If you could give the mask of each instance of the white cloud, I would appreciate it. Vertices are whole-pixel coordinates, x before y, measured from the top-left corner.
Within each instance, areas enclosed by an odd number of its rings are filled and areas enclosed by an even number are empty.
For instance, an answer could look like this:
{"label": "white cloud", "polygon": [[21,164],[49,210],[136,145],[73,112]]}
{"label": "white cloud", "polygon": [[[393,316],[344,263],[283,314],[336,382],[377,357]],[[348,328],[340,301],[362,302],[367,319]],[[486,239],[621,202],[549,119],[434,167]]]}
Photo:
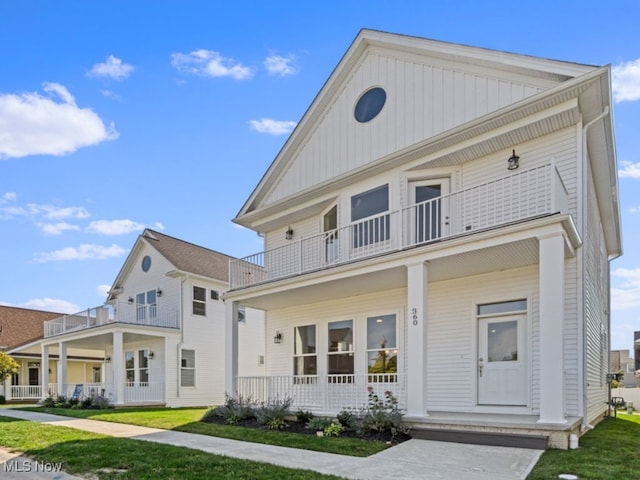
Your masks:
{"label": "white cloud", "polygon": [[15,192],[6,192],[0,199],[0,205],[9,202],[14,202],[17,200],[17,196]]}
{"label": "white cloud", "polygon": [[250,68],[243,65],[230,58],[222,57],[218,52],[202,49],[198,49],[187,54],[183,53],[175,53],[171,55],[171,63],[178,71],[212,77],[230,77],[239,80],[247,79],[253,77],[253,72]]}
{"label": "white cloud", "polygon": [[144,230],[145,226],[143,224],[126,219],[119,220],[100,220],[91,222],[87,228],[87,232],[105,235],[123,235],[131,232]]}
{"label": "white cloud", "polygon": [[123,63],[121,59],[109,54],[104,63],[98,63],[94,64],[91,70],[87,74],[88,76],[97,77],[105,77],[120,81],[121,80],[125,79],[134,71],[135,67],[129,64]]}
{"label": "white cloud", "polygon": [[68,247],[58,250],[50,252],[41,252],[34,255],[33,261],[37,263],[42,263],[54,261],[64,261],[101,259],[105,259],[122,256],[127,250],[117,245],[106,246],[91,244],[83,244],[78,247]]}
{"label": "white cloud", "polygon": [[36,92],[17,94],[0,94],[0,159],[25,157],[31,155],[62,155],[71,153],[82,147],[98,144],[104,141],[117,138],[118,134],[112,125],[106,127],[100,117],[90,109],[78,107],[73,97],[64,86],[54,83],[45,83],[43,89],[51,96],[45,97]]}
{"label": "white cloud", "polygon": [[76,313],[80,311],[80,307],[70,302],[64,300],[47,298],[40,299],[32,299],[20,305],[20,307],[40,310],[68,314]]}
{"label": "white cloud", "polygon": [[111,286],[109,285],[103,284],[96,287],[96,292],[98,296],[103,297],[107,297],[108,293],[111,288]]}
{"label": "white cloud", "polygon": [[640,58],[628,62],[617,65],[612,68],[612,88],[614,100],[617,103],[628,101],[633,101],[640,100]]}
{"label": "white cloud", "polygon": [[620,178],[632,178],[636,179],[640,178],[640,163],[635,163],[628,161],[621,161],[620,164],[623,167],[618,169],[618,173]]}
{"label": "white cloud", "polygon": [[617,268],[611,272],[612,277],[620,279],[620,283],[611,287],[611,300],[612,310],[625,310],[640,307],[640,268],[635,269]]}
{"label": "white cloud", "polygon": [[290,133],[296,127],[296,122],[290,121],[282,121],[266,118],[262,118],[259,120],[251,120],[248,122],[253,130],[261,133],[265,133],[273,135],[282,135]]}
{"label": "white cloud", "polygon": [[274,54],[267,57],[264,62],[264,66],[271,75],[275,75],[283,77],[293,75],[297,73],[297,68],[293,64],[296,58],[295,56],[291,55],[284,57]]}
{"label": "white cloud", "polygon": [[59,235],[66,231],[76,231],[80,229],[80,226],[70,224],[65,222],[57,222],[59,223],[54,223],[38,224],[39,227],[44,234],[49,235]]}
{"label": "white cloud", "polygon": [[0,207],[0,215],[5,218],[11,218],[19,216],[23,216],[40,217],[51,220],[60,220],[68,218],[83,219],[91,216],[84,207],[60,207],[52,205],[43,204],[29,203],[25,207],[16,205]]}

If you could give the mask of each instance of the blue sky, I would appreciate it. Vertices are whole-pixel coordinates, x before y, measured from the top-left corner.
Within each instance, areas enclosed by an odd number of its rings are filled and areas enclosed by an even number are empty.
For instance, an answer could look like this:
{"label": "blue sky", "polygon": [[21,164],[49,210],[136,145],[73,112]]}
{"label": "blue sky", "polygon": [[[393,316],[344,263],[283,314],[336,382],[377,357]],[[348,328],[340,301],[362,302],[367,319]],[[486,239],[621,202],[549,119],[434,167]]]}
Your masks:
{"label": "blue sky", "polygon": [[100,305],[139,233],[145,226],[238,257],[261,251],[261,238],[230,223],[360,29],[369,28],[506,51],[594,65],[613,65],[614,106],[625,255],[612,262],[612,349],[632,349],[633,330],[640,330],[640,131],[640,1],[504,2],[352,1],[292,2],[130,1],[107,1],[0,2],[0,303],[63,312],[73,312]]}

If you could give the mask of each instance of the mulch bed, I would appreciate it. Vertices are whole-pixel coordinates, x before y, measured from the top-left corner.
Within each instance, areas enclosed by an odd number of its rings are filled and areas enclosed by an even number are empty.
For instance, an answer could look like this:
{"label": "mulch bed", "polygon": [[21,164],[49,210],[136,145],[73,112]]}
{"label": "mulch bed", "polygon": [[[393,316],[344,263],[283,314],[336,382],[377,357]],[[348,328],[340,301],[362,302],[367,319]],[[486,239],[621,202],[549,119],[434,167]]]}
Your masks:
{"label": "mulch bed", "polygon": [[[381,433],[375,432],[369,432],[363,435],[358,434],[353,431],[343,431],[339,437],[357,438],[370,441],[374,441],[389,442],[393,444],[399,444],[412,438],[409,434],[399,433],[394,437],[388,432]],[[299,422],[295,420],[286,420],[286,428],[270,431],[291,433],[305,435],[316,435],[316,432],[307,428],[303,422]],[[239,426],[264,430],[268,430],[266,426],[258,424],[256,420],[252,418],[236,424]],[[202,420],[204,423],[212,423],[222,425],[226,425],[225,418],[213,416]]]}

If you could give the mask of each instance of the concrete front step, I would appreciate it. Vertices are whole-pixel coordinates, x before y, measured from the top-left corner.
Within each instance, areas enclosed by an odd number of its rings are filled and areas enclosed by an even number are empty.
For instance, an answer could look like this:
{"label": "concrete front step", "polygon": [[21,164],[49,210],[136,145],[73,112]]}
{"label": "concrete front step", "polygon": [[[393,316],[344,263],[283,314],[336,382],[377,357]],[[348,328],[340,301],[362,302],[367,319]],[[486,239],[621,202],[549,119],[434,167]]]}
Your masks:
{"label": "concrete front step", "polygon": [[544,435],[538,435],[473,431],[457,430],[446,429],[446,430],[420,427],[412,429],[411,434],[413,438],[419,439],[471,444],[524,448],[544,450],[548,448],[548,436]]}

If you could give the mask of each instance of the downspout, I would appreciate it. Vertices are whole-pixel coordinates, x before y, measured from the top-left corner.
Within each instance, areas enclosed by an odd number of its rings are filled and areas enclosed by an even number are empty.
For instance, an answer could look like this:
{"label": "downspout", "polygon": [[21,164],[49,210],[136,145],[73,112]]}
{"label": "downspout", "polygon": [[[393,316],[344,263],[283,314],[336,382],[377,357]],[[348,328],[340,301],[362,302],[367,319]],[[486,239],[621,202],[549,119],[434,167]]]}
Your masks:
{"label": "downspout", "polygon": [[[586,194],[588,186],[586,172],[590,170],[587,168],[589,160],[587,149],[587,134],[590,127],[594,124],[610,114],[610,109],[607,105],[601,113],[584,126],[582,132],[582,150],[583,164],[582,187],[582,229],[583,236],[588,222],[587,213]],[[582,383],[582,397],[583,413],[582,430],[595,428],[587,422],[588,411],[587,382],[586,380],[587,368],[587,358],[586,354],[587,348],[587,338],[584,332],[584,301],[586,297],[584,278],[585,265],[584,264],[584,255],[582,255],[582,263],[581,267],[583,274],[581,278],[582,287],[583,323],[579,333],[582,337],[582,370],[584,379]],[[610,289],[607,297],[608,304],[610,307]],[[608,339],[610,334],[609,321],[608,322]],[[607,312],[607,316],[609,319],[609,308]]]}
{"label": "downspout", "polygon": [[183,275],[180,280],[179,289],[179,309],[180,331],[180,341],[177,345],[176,357],[177,361],[176,362],[177,374],[176,379],[176,395],[178,399],[180,396],[180,380],[181,364],[180,353],[184,338],[184,318],[183,311],[184,313],[183,298],[183,287],[184,283],[187,279],[188,275]]}

